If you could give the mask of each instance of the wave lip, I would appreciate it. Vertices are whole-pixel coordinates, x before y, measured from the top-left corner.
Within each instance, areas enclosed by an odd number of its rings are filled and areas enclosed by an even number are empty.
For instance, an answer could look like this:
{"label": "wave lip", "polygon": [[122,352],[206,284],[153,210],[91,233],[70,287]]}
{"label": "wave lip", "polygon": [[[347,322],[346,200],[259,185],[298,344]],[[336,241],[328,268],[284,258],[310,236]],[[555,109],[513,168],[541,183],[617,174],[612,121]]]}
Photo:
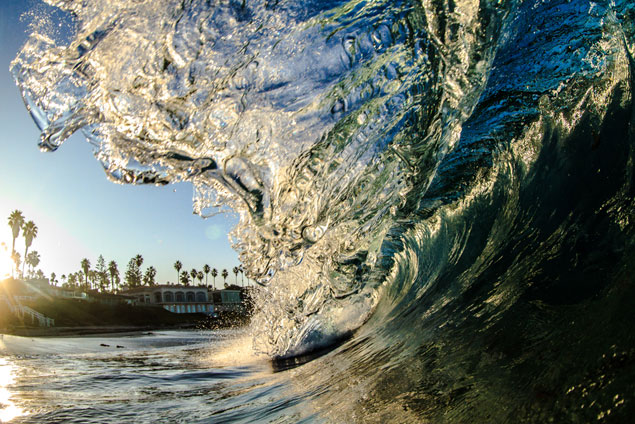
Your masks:
{"label": "wave lip", "polygon": [[[343,317],[359,316],[349,321],[359,325],[372,310],[384,270],[375,267],[382,243],[400,209],[411,197],[425,191],[442,157],[451,150],[481,90],[496,42],[479,31],[491,33],[506,15],[505,9],[487,5],[488,21],[482,20],[473,4],[460,2],[444,22],[437,13],[449,11],[449,5],[424,5],[410,1],[304,3],[291,1],[280,5],[259,1],[245,3],[165,0],[158,3],[117,1],[49,2],[71,13],[77,29],[67,44],[57,42],[36,28],[11,67],[29,110],[42,131],[41,148],[57,150],[71,133],[82,129],[110,178],[117,182],[162,184],[185,180],[195,184],[195,210],[204,214],[222,205],[231,207],[242,218],[231,236],[249,275],[267,286],[262,297],[270,314],[268,332],[288,334],[283,339],[271,333],[266,339],[275,344],[264,349],[274,356],[314,338],[314,334],[342,334],[352,330]],[[291,283],[288,277],[304,281]]]}
{"label": "wave lip", "polygon": [[[356,331],[379,307],[388,317],[407,315],[425,305],[428,318],[479,285],[468,278],[491,264],[491,257],[505,256],[499,240],[509,227],[532,238],[547,224],[546,212],[526,199],[540,194],[537,185],[554,186],[564,175],[549,173],[553,181],[536,174],[541,169],[577,170],[579,156],[566,157],[572,146],[553,145],[550,139],[571,140],[588,124],[593,140],[602,140],[603,123],[617,108],[611,101],[629,103],[632,92],[633,9],[626,1],[603,5],[587,3],[489,2],[340,1],[320,2],[223,2],[163,0],[159,2],[99,1],[48,1],[73,15],[77,31],[65,44],[36,29],[11,67],[27,106],[42,133],[40,146],[54,151],[77,129],[85,134],[110,179],[120,183],[159,184],[189,180],[195,187],[194,209],[203,216],[228,207],[241,217],[231,237],[249,276],[263,285],[255,298],[258,312],[253,329],[258,349],[276,358],[297,357]],[[489,298],[492,310],[500,311],[526,293],[524,288],[504,286]],[[555,202],[552,210],[572,211]],[[549,152],[561,162],[550,164]],[[622,217],[624,230],[630,219]]]}

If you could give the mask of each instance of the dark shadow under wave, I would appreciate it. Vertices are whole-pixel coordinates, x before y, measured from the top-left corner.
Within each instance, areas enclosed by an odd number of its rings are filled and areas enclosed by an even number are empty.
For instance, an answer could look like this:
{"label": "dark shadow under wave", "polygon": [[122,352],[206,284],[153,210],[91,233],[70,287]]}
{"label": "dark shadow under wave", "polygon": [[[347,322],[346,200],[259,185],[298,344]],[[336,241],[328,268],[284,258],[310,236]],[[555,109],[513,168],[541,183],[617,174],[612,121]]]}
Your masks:
{"label": "dark shadow under wave", "polygon": [[340,346],[353,337],[353,333],[351,332],[343,335],[335,339],[330,340],[326,340],[321,344],[310,350],[300,355],[290,356],[283,356],[272,358],[271,362],[274,372],[280,372],[300,366],[323,356],[339,348]]}

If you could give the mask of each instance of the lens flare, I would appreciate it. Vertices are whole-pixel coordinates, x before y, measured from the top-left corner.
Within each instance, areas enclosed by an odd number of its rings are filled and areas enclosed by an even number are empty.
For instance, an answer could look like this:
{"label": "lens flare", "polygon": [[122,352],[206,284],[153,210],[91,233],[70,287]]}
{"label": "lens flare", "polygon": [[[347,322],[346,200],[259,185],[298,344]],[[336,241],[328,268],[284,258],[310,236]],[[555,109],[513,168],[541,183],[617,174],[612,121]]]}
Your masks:
{"label": "lens flare", "polygon": [[0,246],[0,280],[5,279],[11,276],[11,272],[13,264],[11,259],[11,255],[9,250],[3,242]]}

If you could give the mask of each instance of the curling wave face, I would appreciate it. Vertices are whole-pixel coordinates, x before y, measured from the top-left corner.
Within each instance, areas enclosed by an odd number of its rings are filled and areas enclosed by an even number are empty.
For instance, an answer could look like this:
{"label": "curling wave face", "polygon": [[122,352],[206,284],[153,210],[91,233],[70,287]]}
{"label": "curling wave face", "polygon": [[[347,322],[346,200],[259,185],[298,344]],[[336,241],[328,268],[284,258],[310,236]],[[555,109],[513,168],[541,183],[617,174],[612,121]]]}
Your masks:
{"label": "curling wave face", "polygon": [[[262,329],[269,343],[263,349],[274,356],[298,353],[310,340],[323,341],[359,327],[373,307],[384,272],[373,274],[382,241],[410,192],[423,193],[446,152],[452,149],[483,85],[506,9],[486,3],[467,2],[450,11],[445,3],[422,5],[417,2],[238,2],[176,1],[50,2],[72,13],[78,29],[69,44],[59,45],[45,34],[34,32],[12,68],[30,111],[42,131],[41,148],[55,151],[72,132],[81,129],[92,143],[109,177],[117,182],[162,184],[185,179],[196,186],[195,209],[202,214],[215,207],[229,206],[242,217],[232,236],[248,273],[270,289],[262,291],[261,309],[269,322]],[[486,13],[489,19],[483,23],[478,13]]]}
{"label": "curling wave face", "polygon": [[[72,14],[77,30],[70,41],[62,44],[36,29],[11,68],[31,114],[42,131],[41,148],[54,151],[77,129],[86,134],[109,177],[116,182],[160,184],[189,180],[195,187],[194,207],[202,216],[228,206],[241,217],[231,237],[248,274],[260,282],[254,330],[259,349],[274,357],[294,356],[336,339],[360,327],[377,308],[375,316],[407,326],[402,318],[414,312],[427,322],[457,320],[467,309],[480,317],[496,317],[533,289],[520,283],[519,275],[531,274],[535,281],[555,277],[529,264],[561,251],[574,229],[563,224],[580,205],[577,198],[559,204],[556,198],[569,188],[562,173],[581,173],[582,153],[570,147],[581,133],[600,143],[607,116],[632,104],[633,7],[629,2],[451,1],[207,1],[47,0]],[[612,153],[624,158],[608,192],[584,207],[589,214],[612,199],[617,206],[608,212],[621,234],[632,232],[632,212],[625,194],[632,174],[632,133]],[[598,155],[598,168],[614,157]]]}

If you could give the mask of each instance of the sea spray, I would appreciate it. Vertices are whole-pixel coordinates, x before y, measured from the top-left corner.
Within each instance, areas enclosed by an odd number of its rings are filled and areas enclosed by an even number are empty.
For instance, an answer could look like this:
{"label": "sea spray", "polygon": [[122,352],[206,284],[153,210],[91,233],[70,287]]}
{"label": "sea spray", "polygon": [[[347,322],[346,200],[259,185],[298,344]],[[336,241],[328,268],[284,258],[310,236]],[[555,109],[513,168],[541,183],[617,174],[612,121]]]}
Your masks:
{"label": "sea spray", "polygon": [[[291,357],[311,352],[325,355],[278,377],[289,393],[276,395],[275,412],[258,407],[246,413],[233,403],[213,419],[264,421],[299,404],[306,411],[293,417],[328,421],[533,422],[627,421],[631,417],[635,350],[632,328],[635,223],[634,134],[635,7],[631,1],[286,1],[161,1],[50,1],[73,15],[78,28],[69,42],[59,42],[36,29],[11,68],[42,135],[41,147],[53,151],[74,131],[82,129],[110,178],[117,182],[162,184],[189,180],[195,187],[194,209],[204,215],[229,207],[241,217],[231,237],[249,276],[260,282],[252,332],[258,349],[286,365],[306,362]],[[342,343],[337,349],[320,349],[330,343]]]}
{"label": "sea spray", "polygon": [[[71,133],[80,129],[96,147],[95,155],[115,182],[163,184],[176,181],[191,181],[195,188],[195,210],[202,214],[227,205],[240,216],[240,222],[231,235],[248,275],[266,287],[258,297],[257,340],[268,340],[259,348],[274,356],[297,353],[361,326],[375,305],[384,270],[375,270],[382,242],[411,193],[423,194],[444,155],[457,143],[463,123],[480,95],[509,6],[468,1],[455,6],[412,2],[337,2],[322,4],[251,2],[93,2],[56,1],[50,3],[72,13],[76,26],[74,39],[62,45],[35,31],[11,68],[30,111],[42,131],[41,148],[55,151]],[[488,20],[479,19],[479,13],[487,13]]]}

